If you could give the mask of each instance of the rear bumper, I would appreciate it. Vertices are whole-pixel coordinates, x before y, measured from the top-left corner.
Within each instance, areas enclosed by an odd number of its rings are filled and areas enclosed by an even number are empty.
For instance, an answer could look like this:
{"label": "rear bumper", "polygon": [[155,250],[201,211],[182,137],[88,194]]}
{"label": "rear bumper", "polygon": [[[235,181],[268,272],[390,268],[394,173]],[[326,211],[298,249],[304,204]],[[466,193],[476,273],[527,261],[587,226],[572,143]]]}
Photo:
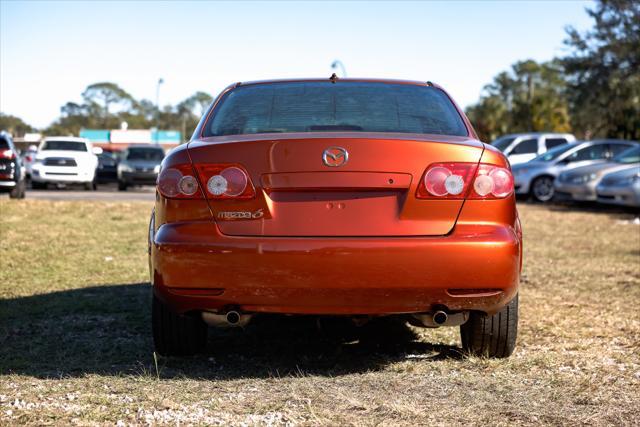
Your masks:
{"label": "rear bumper", "polygon": [[501,309],[517,292],[521,262],[521,233],[510,226],[459,224],[450,235],[437,237],[338,238],[233,237],[220,234],[215,224],[210,221],[163,224],[157,229],[151,246],[150,263],[155,294],[177,312],[200,310],[221,311],[231,307],[247,312],[264,312],[298,314],[384,314],[426,312],[438,306],[450,310],[477,310],[492,314]]}

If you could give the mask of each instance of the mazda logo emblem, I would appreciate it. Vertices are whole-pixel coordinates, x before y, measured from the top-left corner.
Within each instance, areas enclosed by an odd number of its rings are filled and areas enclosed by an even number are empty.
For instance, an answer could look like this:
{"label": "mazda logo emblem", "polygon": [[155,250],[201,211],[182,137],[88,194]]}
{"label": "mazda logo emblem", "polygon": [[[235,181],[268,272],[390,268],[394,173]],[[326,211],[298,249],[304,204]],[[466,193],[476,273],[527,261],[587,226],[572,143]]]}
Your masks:
{"label": "mazda logo emblem", "polygon": [[343,165],[347,163],[348,159],[348,153],[346,149],[339,147],[330,147],[325,149],[322,156],[323,163],[327,166],[332,167],[338,167]]}

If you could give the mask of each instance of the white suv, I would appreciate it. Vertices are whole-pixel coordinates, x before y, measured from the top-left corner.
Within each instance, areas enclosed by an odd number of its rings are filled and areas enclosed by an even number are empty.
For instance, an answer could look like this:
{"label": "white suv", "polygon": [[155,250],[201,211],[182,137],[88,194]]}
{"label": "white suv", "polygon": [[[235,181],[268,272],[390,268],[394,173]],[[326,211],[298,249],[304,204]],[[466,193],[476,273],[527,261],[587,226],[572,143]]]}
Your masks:
{"label": "white suv", "polygon": [[36,189],[45,187],[47,183],[58,184],[83,184],[87,190],[95,189],[95,179],[98,162],[97,155],[103,151],[99,148],[94,148],[89,140],[83,138],[67,137],[48,137],[41,143],[31,170],[32,187]]}
{"label": "white suv", "polygon": [[504,135],[490,143],[503,152],[508,158],[511,165],[513,165],[527,162],[553,148],[557,146],[567,144],[575,141],[576,139],[573,134],[559,133],[524,133],[520,134],[516,134]]}

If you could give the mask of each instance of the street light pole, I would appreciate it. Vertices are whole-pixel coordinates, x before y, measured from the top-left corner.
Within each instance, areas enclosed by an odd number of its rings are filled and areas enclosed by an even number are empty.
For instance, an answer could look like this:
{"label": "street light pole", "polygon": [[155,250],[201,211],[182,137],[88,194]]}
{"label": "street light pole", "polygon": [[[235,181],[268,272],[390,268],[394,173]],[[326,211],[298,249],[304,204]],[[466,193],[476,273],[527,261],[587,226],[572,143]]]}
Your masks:
{"label": "street light pole", "polygon": [[155,143],[158,144],[158,134],[160,118],[160,110],[159,99],[160,87],[164,82],[163,78],[159,78],[157,83],[156,92],[156,106],[157,110],[156,115],[156,124],[155,139]]}
{"label": "street light pole", "polygon": [[159,95],[160,87],[164,82],[163,78],[159,78],[157,83],[156,94],[156,106],[158,109],[158,110],[160,109],[159,102]]}
{"label": "street light pole", "polygon": [[339,67],[340,68],[342,73],[342,77],[347,77],[346,69],[342,61],[338,60],[333,60],[335,61],[331,64],[331,68],[335,70]]}

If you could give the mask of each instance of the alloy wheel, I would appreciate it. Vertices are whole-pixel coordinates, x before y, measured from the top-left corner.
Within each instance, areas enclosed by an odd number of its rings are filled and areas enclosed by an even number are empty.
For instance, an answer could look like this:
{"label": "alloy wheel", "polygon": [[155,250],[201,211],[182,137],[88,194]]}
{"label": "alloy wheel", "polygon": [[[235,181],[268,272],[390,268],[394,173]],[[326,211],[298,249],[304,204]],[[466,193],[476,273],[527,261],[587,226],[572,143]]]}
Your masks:
{"label": "alloy wheel", "polygon": [[535,180],[533,184],[533,195],[535,199],[542,202],[546,202],[552,199],[554,195],[554,185],[553,178],[549,177],[540,177]]}

